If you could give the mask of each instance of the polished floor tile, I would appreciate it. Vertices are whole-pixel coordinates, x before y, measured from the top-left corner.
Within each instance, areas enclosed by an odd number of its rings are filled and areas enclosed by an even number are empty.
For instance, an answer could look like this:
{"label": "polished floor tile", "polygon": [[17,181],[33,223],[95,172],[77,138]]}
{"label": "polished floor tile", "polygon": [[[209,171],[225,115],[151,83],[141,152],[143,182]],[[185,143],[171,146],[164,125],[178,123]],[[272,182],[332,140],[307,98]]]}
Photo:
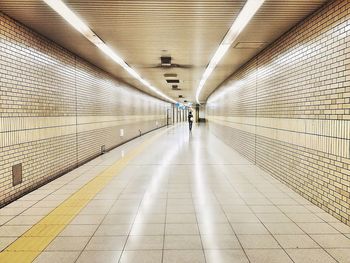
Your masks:
{"label": "polished floor tile", "polygon": [[132,227],[130,234],[131,235],[139,235],[137,236],[144,235],[163,235],[164,233],[165,224],[134,224]]}
{"label": "polished floor tile", "polygon": [[129,236],[125,247],[125,250],[159,250],[163,249],[164,240],[164,236]]}
{"label": "polished floor tile", "polygon": [[271,213],[273,214],[267,213],[261,213],[257,214],[256,215],[262,223],[287,223],[292,222],[290,218],[284,214],[282,213]]}
{"label": "polished floor tile", "polygon": [[230,223],[259,223],[261,222],[257,216],[255,214],[251,213],[227,213],[227,217]]}
{"label": "polished floor tile", "polygon": [[[119,259],[121,254],[121,251],[83,251],[76,262],[79,263],[102,263],[100,262],[107,263],[114,263],[118,262]],[[61,261],[62,263],[66,261]]]}
{"label": "polished floor tile", "polygon": [[98,227],[98,225],[76,225],[70,224],[72,225],[67,225],[65,229],[58,235],[61,236],[71,237],[75,236],[78,237],[82,237],[86,236],[91,237],[95,232]]}
{"label": "polished floor tile", "polygon": [[311,238],[317,242],[321,247],[326,248],[350,248],[350,239],[348,238],[344,235],[340,234],[322,234],[320,235],[311,235]]}
{"label": "polished floor tile", "polygon": [[88,250],[104,251],[105,250],[123,250],[124,247],[127,239],[127,236],[118,236],[114,237],[108,236],[101,236],[97,237],[93,236],[87,245],[85,249]]}
{"label": "polished floor tile", "polygon": [[46,249],[48,251],[82,251],[88,242],[89,241],[89,237],[57,237],[56,239],[52,241]]}
{"label": "polished floor tile", "polygon": [[286,234],[282,235],[274,235],[275,238],[281,246],[283,248],[319,248],[320,246],[309,236],[305,234],[289,235],[284,235]]}
{"label": "polished floor tile", "polygon": [[131,225],[129,224],[120,224],[116,225],[100,225],[98,229],[96,231],[94,235],[97,236],[117,236],[128,235],[130,231],[131,227]]}
{"label": "polished floor tile", "polygon": [[259,249],[276,248],[280,248],[280,246],[272,235],[238,235],[238,238],[243,248],[250,249]]}
{"label": "polished floor tile", "polygon": [[291,263],[293,262],[286,252],[284,250],[280,249],[247,249],[245,250],[249,259],[251,263]]}
{"label": "polished floor tile", "polygon": [[236,233],[240,235],[247,234],[254,235],[264,235],[269,234],[269,233],[265,226],[261,223],[233,223],[232,226],[235,232]]}
{"label": "polished floor tile", "polygon": [[287,253],[288,253],[295,263],[333,263],[338,262],[330,256],[327,252],[321,249],[287,249]]}
{"label": "polished floor tile", "polygon": [[15,237],[0,237],[0,251],[2,251],[4,249],[14,241],[18,238]]}
{"label": "polished floor tile", "polygon": [[164,249],[172,249],[185,250],[189,249],[192,250],[201,249],[203,248],[201,238],[199,235],[187,235],[189,236],[183,235],[166,235],[165,238]]}
{"label": "polished floor tile", "polygon": [[247,257],[243,250],[239,249],[234,249],[236,250],[207,250],[205,251],[206,261],[208,263],[247,263],[249,262]]}
{"label": "polished floor tile", "polygon": [[273,234],[293,234],[295,235],[300,234],[304,234],[304,233],[297,224],[293,223],[265,223],[265,225],[269,231]]}
{"label": "polished floor tile", "polygon": [[344,263],[350,263],[350,249],[327,249],[327,251],[331,256],[339,262]]}
{"label": "polished floor tile", "polygon": [[42,253],[34,260],[34,263],[48,263],[46,262],[54,263],[63,263],[61,262],[69,263],[75,263],[79,255],[79,252],[65,251],[46,251]]}
{"label": "polished floor tile", "polygon": [[44,217],[42,216],[25,216],[20,215],[7,222],[6,225],[20,225],[18,226],[25,225],[31,225],[35,224]]}
{"label": "polished floor tile", "polygon": [[222,235],[234,235],[234,232],[231,225],[227,223],[218,224],[212,223],[200,223],[199,225],[198,223],[200,233],[203,235],[221,234]]}
{"label": "polished floor tile", "polygon": [[30,225],[14,226],[8,225],[4,225],[0,227],[0,237],[16,237],[20,236],[26,232],[31,226]]}
{"label": "polished floor tile", "polygon": [[298,223],[298,226],[304,231],[308,234],[336,234],[340,232],[327,223]]}
{"label": "polished floor tile", "polygon": [[166,216],[166,223],[169,224],[183,224],[181,223],[193,224],[197,223],[196,213],[184,214],[178,214],[168,213]]}
{"label": "polished floor tile", "polygon": [[163,262],[166,263],[206,263],[204,253],[202,250],[166,250],[164,251]]}
{"label": "polished floor tile", "polygon": [[235,235],[202,235],[202,240],[204,249],[236,249],[241,248],[241,247]]}
{"label": "polished floor tile", "polygon": [[140,262],[145,263],[161,263],[162,261],[162,251],[160,250],[147,250],[143,251],[142,250],[138,251],[125,251],[123,252],[119,262],[122,263],[136,263]]}
{"label": "polished floor tile", "polygon": [[[195,127],[190,135],[185,126],[179,125],[167,130],[144,151],[140,153],[98,193],[80,211],[35,260],[35,262],[90,263],[96,262],[131,263],[245,263],[333,262],[350,263],[350,228],[312,204],[251,163],[211,134],[205,127]],[[19,237],[88,182],[119,160],[134,147],[154,136],[150,133],[117,148],[101,156],[48,184],[4,208],[0,209],[0,251],[4,250]]]}

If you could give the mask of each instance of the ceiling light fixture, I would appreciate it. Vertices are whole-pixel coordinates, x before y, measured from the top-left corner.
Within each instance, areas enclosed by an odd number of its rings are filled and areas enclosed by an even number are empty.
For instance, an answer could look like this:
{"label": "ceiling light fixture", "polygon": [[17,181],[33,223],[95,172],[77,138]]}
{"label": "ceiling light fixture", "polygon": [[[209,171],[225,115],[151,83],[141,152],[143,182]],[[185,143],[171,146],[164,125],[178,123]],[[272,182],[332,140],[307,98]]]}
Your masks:
{"label": "ceiling light fixture", "polygon": [[196,92],[196,100],[199,104],[199,97],[202,90],[207,80],[216,67],[217,65],[228,50],[232,44],[237,38],[264,2],[266,0],[247,0],[247,1],[240,13],[233,23],[229,30],[220,44],[214,55],[210,61],[203,74]]}
{"label": "ceiling light fixture", "polygon": [[132,76],[139,81],[149,89],[158,95],[167,100],[173,103],[177,103],[176,101],[166,95],[146,81],[118,55],[99,38],[81,19],[60,0],[42,0],[60,15],[73,27],[83,35],[91,42],[114,61],[117,63]]}

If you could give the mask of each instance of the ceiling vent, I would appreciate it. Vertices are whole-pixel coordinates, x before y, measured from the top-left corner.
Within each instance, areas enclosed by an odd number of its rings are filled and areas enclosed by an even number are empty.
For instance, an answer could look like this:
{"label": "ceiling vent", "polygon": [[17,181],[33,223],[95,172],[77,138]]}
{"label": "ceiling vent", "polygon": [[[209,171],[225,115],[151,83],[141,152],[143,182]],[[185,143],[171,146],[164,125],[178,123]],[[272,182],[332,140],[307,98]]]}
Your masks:
{"label": "ceiling vent", "polygon": [[166,79],[166,82],[171,84],[174,83],[179,83],[179,80],[177,79]]}
{"label": "ceiling vent", "polygon": [[166,67],[170,67],[171,65],[171,57],[169,56],[162,56],[161,59],[161,65]]}
{"label": "ceiling vent", "polygon": [[167,73],[163,75],[165,76],[163,77],[168,78],[177,78],[177,74],[175,73]]}
{"label": "ceiling vent", "polygon": [[160,59],[160,64],[147,66],[146,68],[161,68],[165,69],[174,68],[188,69],[193,67],[193,65],[180,64],[176,64],[172,63],[172,57],[170,56],[161,56]]}

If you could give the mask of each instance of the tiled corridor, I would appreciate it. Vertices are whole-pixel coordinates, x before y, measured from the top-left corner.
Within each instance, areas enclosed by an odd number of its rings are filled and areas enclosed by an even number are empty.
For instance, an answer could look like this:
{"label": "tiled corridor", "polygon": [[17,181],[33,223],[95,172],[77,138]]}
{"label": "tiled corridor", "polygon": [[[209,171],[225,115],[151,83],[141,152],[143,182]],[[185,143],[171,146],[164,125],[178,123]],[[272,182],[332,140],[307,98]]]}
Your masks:
{"label": "tiled corridor", "polygon": [[[302,262],[350,262],[350,227],[344,225],[288,188],[249,162],[209,132],[205,126],[195,126],[192,134],[188,134],[187,125],[164,128],[141,137],[111,151],[10,204],[0,210],[0,262],[14,262],[15,255],[23,262],[55,262],[88,262],[181,263],[195,263],[199,262],[218,263],[249,262],[265,263]],[[40,225],[50,225],[45,231],[34,231]],[[70,207],[74,207],[77,213],[70,213]],[[77,198],[78,189],[84,198]],[[109,180],[102,181],[107,172]],[[33,246],[21,245],[21,241]]]}

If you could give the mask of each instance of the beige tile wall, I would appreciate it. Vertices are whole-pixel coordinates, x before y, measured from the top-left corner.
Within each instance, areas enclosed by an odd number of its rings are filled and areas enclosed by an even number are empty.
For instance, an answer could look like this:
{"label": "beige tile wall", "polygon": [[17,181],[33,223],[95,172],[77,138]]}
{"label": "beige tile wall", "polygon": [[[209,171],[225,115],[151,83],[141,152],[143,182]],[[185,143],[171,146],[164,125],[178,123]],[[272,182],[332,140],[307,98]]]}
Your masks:
{"label": "beige tile wall", "polygon": [[[101,153],[101,146],[105,145],[106,149],[112,148],[142,133],[164,126],[166,122],[166,109],[170,107],[169,104],[140,92],[116,80],[106,73],[6,16],[0,13],[0,206],[16,198],[22,194],[74,168]],[[21,162],[23,166],[23,182],[19,185],[12,187],[12,166]],[[124,136],[120,136],[120,129],[124,129]]]}
{"label": "beige tile wall", "polygon": [[289,31],[245,65],[209,97],[207,105],[207,113],[211,130],[234,148],[308,199],[343,222],[350,225],[350,55],[350,2],[341,0],[332,1]]}

